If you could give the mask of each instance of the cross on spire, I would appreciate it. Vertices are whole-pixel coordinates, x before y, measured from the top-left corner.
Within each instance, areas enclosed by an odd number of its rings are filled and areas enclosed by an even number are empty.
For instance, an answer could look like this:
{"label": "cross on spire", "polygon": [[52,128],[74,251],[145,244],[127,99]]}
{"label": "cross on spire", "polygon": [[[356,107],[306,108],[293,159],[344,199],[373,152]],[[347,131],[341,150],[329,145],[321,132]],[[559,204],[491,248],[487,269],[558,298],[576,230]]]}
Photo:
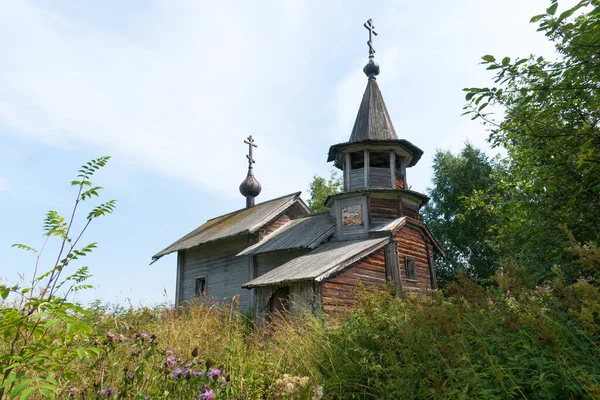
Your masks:
{"label": "cross on spire", "polygon": [[378,35],[373,24],[372,19],[369,19],[364,25],[364,26],[368,31],[369,29],[369,39],[367,43],[369,47],[369,58],[374,57],[375,50],[372,43],[373,35],[377,36]]}
{"label": "cross on spire", "polygon": [[253,168],[252,164],[256,163],[255,162],[253,158],[253,147],[256,148],[257,146],[254,142],[254,138],[250,135],[245,141],[244,139],[244,143],[248,144],[249,148],[249,154],[245,156],[248,160],[249,164],[249,169]]}

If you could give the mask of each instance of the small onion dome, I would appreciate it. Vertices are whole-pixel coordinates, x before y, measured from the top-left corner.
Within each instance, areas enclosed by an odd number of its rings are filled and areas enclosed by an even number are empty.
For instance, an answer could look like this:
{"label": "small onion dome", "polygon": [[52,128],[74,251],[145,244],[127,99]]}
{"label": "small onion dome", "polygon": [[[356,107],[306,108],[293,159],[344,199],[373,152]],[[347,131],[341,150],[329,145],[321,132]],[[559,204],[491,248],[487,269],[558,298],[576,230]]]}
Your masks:
{"label": "small onion dome", "polygon": [[241,194],[246,197],[255,197],[259,195],[261,191],[261,185],[253,175],[252,172],[249,172],[246,178],[241,184],[239,188]]}
{"label": "small onion dome", "polygon": [[374,61],[373,57],[369,57],[369,61],[368,62],[363,69],[363,71],[367,76],[370,80],[371,78],[376,79],[375,77],[380,73],[380,69],[379,64]]}

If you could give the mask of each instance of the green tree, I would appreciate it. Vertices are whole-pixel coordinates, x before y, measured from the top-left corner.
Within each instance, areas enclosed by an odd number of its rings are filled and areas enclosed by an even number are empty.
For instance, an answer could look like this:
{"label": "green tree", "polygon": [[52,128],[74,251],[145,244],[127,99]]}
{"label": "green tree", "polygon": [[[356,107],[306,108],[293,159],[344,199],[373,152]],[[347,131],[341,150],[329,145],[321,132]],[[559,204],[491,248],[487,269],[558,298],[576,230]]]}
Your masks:
{"label": "green tree", "polygon": [[[512,60],[508,57],[497,59],[491,55],[483,56],[483,64],[496,73],[494,87],[466,89],[467,112],[490,128],[489,140],[493,146],[503,147],[508,155],[498,167],[495,176],[497,190],[493,193],[480,193],[479,201],[487,203],[498,219],[497,244],[502,257],[512,258],[537,272],[539,276],[546,276],[554,265],[560,265],[567,274],[574,277],[581,274],[573,269],[571,255],[564,249],[570,245],[569,231],[576,242],[598,242],[600,229],[600,135],[598,129],[600,117],[600,0],[584,0],[558,14],[558,1],[552,0],[545,13],[533,17],[531,22],[539,24],[539,28],[554,45],[558,56],[556,61],[534,56]],[[585,276],[597,280],[598,273]],[[494,112],[500,111],[501,118],[494,117]]]}
{"label": "green tree", "polygon": [[468,143],[458,154],[454,155],[448,151],[437,151],[434,157],[433,170],[433,187],[427,189],[431,200],[424,208],[422,216],[439,241],[448,257],[436,257],[436,274],[442,287],[455,277],[456,271],[460,269],[467,271],[471,276],[482,279],[489,278],[497,267],[497,255],[488,242],[495,219],[484,207],[472,207],[467,200],[475,193],[489,191],[493,185],[492,176],[493,165],[484,153]]}
{"label": "green tree", "polygon": [[329,179],[316,175],[314,176],[309,188],[310,197],[308,200],[308,206],[312,212],[317,212],[327,210],[325,203],[327,197],[341,192],[343,188],[343,181],[336,171],[332,171]]}

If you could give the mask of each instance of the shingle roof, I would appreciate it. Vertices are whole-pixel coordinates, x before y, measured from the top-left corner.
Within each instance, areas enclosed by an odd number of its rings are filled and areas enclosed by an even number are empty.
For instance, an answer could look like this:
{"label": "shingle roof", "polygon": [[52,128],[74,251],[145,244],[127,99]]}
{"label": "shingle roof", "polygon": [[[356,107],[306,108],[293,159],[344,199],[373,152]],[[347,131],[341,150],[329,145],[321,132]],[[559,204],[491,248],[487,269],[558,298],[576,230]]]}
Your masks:
{"label": "shingle roof", "polygon": [[268,236],[262,241],[247,248],[238,254],[237,256],[257,254],[275,251],[303,248],[314,248],[327,239],[335,232],[335,222],[331,216],[327,213],[319,213],[291,220],[276,231]]}
{"label": "shingle roof", "polygon": [[336,144],[330,147],[328,157],[328,162],[335,160],[338,150],[342,147],[358,143],[365,144],[373,143],[400,146],[412,155],[409,163],[406,167],[412,167],[417,163],[423,154],[422,150],[408,141],[403,139],[398,139],[397,135],[378,85],[376,79],[369,79],[366,89],[363,96],[351,134],[348,142]]}
{"label": "shingle roof", "polygon": [[211,219],[158,253],[153,258],[154,261],[165,255],[176,251],[188,249],[202,244],[242,234],[253,233],[275,218],[289,207],[296,202],[300,202],[308,210],[300,198],[300,192],[291,194],[258,204],[253,207],[241,209],[228,214]]}
{"label": "shingle roof", "polygon": [[324,244],[307,254],[294,259],[267,273],[243,285],[244,288],[250,288],[259,286],[278,285],[288,282],[311,280],[321,281],[338,271],[379,249],[389,242],[389,238],[379,238],[375,239],[350,241],[335,241]]}
{"label": "shingle roof", "polygon": [[359,142],[367,140],[397,140],[398,138],[377,83],[376,79],[369,79],[367,86],[362,99],[349,142]]}

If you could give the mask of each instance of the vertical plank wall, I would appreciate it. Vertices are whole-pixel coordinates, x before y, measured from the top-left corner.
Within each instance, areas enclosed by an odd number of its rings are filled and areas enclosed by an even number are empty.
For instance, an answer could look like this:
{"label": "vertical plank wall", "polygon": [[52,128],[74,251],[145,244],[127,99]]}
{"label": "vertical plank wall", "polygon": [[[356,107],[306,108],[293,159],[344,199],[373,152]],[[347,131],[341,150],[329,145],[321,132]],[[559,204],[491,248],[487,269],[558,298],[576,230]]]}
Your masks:
{"label": "vertical plank wall", "polygon": [[194,300],[195,282],[196,278],[206,277],[206,294],[209,299],[219,301],[230,301],[236,294],[240,295],[240,311],[250,310],[249,297],[249,291],[240,287],[248,281],[248,256],[236,257],[236,254],[248,246],[248,237],[243,238],[227,240],[222,242],[210,243],[190,249],[185,252],[181,286],[183,303]]}

